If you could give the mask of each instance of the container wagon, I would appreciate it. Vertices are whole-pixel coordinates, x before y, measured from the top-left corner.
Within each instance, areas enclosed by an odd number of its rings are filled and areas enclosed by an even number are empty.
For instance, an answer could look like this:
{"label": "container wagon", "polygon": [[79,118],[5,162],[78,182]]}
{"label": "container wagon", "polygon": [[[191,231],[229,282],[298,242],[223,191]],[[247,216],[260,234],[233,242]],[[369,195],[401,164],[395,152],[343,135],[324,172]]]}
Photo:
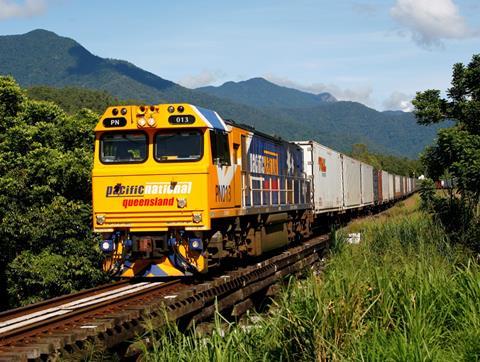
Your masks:
{"label": "container wagon", "polygon": [[361,170],[360,161],[354,159],[342,154],[343,194],[344,207],[347,209],[356,207],[360,206],[362,201],[361,194]]}
{"label": "container wagon", "polygon": [[401,197],[402,196],[401,185],[401,177],[397,175],[394,175],[394,198],[397,199]]}
{"label": "container wagon", "polygon": [[382,182],[381,186],[382,190],[382,203],[385,203],[389,201],[389,176],[388,172],[381,170],[383,171],[379,171],[381,174],[381,178]]}
{"label": "container wagon", "polygon": [[373,205],[375,200],[374,197],[374,186],[373,167],[365,163],[361,162],[361,200],[362,206],[366,206]]}
{"label": "container wagon", "polygon": [[389,174],[388,175],[388,179],[389,185],[388,187],[389,191],[388,196],[389,194],[389,201],[391,201],[395,199],[395,175]]}
{"label": "container wagon", "polygon": [[332,212],[342,210],[344,205],[343,196],[342,171],[342,155],[339,153],[314,141],[302,141],[296,143],[303,149],[304,155],[304,169],[311,182],[312,194],[312,202],[315,214]]}

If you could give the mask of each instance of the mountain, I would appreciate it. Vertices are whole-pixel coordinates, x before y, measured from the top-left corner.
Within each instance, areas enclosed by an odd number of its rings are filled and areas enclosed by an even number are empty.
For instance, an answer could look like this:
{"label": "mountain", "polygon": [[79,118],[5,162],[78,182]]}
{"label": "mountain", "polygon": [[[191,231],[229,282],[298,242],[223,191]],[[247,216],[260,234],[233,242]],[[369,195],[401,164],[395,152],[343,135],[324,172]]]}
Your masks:
{"label": "mountain", "polygon": [[[352,102],[338,102],[328,93],[312,94],[276,85],[262,78],[256,78],[241,82],[228,82],[220,87],[205,87],[198,90],[189,89],[144,70],[126,61],[101,58],[91,53],[75,41],[45,30],[36,30],[22,35],[0,36],[0,74],[11,75],[24,87],[41,85],[62,88],[61,92],[68,92],[72,97],[80,93],[67,87],[77,87],[105,91],[115,99],[132,100],[148,103],[188,102],[216,110],[225,118],[251,125],[264,132],[292,140],[299,139],[313,139],[338,150],[348,153],[353,143],[365,143],[370,150],[404,156],[415,157],[435,136],[436,128],[417,125],[410,113],[378,112],[361,104]],[[42,90],[36,92],[47,98],[59,93]],[[110,101],[106,95],[99,104]]]}
{"label": "mountain", "polygon": [[130,63],[118,60],[104,59],[94,55],[72,39],[61,37],[52,32],[44,30],[35,30],[22,35],[0,36],[0,71],[4,74],[12,74],[21,85],[25,86],[36,85],[65,86],[76,86],[111,91],[115,89],[115,97],[128,98],[133,93],[137,95],[136,99],[145,99],[152,100],[156,97],[161,96],[163,92],[177,92],[182,93],[183,88],[176,84],[136,67]]}
{"label": "mountain", "polygon": [[246,81],[236,82],[229,82],[217,87],[212,86],[197,88],[197,90],[226,99],[262,109],[270,113],[297,120],[299,127],[295,131],[299,139],[311,138],[337,149],[344,150],[356,143],[365,143],[372,149],[378,152],[416,157],[435,136],[437,131],[442,125],[438,125],[426,127],[417,124],[414,116],[411,112],[393,111],[380,112],[370,108],[358,102],[338,101],[328,93],[317,95],[288,88],[274,84],[262,78],[254,78]]}
{"label": "mountain", "polygon": [[39,29],[20,35],[0,36],[0,74],[13,76],[22,86],[27,87],[42,85],[57,87],[81,87],[91,89],[107,91],[112,96],[122,100],[132,99],[148,103],[163,103],[186,102],[217,110],[225,118],[234,119],[240,122],[249,124],[269,133],[275,133],[287,137],[289,129],[297,123],[288,117],[278,116],[273,122],[271,114],[257,109],[189,89],[145,71],[126,61],[106,59],[94,55],[74,40],[59,36],[52,32]]}
{"label": "mountain", "polygon": [[400,110],[384,110],[386,111],[382,111],[382,114],[390,116],[400,116],[406,113],[410,113],[411,112],[407,112]]}
{"label": "mountain", "polygon": [[339,101],[332,103],[326,103],[321,106],[301,110],[291,109],[283,109],[278,112],[284,116],[293,117],[304,126],[306,130],[311,130],[311,137],[318,139],[321,143],[325,142],[325,130],[328,130],[327,137],[332,139],[340,147],[348,140],[350,144],[363,143],[367,145],[376,145],[372,147],[378,152],[414,157],[423,150],[425,146],[433,141],[439,128],[444,127],[450,123],[428,126],[417,125],[415,117],[412,112],[379,112],[364,105],[356,102]]}
{"label": "mountain", "polygon": [[235,82],[227,82],[218,87],[210,86],[197,88],[197,90],[205,93],[258,108],[307,108],[318,106],[326,102],[335,102],[336,100],[331,94],[327,93],[313,94],[282,86],[277,85],[268,81],[263,78],[253,78],[245,81]]}

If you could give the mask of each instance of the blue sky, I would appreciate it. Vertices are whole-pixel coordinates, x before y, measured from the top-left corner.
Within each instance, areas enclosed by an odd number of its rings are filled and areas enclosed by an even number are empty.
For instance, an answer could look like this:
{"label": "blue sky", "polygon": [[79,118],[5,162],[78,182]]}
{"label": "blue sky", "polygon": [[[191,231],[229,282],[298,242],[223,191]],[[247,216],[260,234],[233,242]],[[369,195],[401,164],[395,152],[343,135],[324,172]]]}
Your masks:
{"label": "blue sky", "polygon": [[139,1],[0,0],[0,35],[18,34],[41,28],[75,39],[93,53],[102,57],[123,59],[165,78],[189,87],[197,87],[210,84],[217,85],[229,80],[238,81],[260,76],[280,84],[316,93],[327,91],[340,99],[359,101],[377,109],[408,109],[416,91],[431,88],[445,90],[449,85],[452,65],[457,62],[468,63],[473,53],[480,53],[480,2],[476,0],[341,0],[337,1],[305,0],[265,0],[221,1],[215,0]]}

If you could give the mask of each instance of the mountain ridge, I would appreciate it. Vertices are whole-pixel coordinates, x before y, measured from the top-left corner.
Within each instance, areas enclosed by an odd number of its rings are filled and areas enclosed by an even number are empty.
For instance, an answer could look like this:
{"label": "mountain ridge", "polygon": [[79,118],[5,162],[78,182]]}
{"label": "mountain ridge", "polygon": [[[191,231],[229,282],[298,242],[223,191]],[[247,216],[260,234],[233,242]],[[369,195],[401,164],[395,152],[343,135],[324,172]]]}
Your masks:
{"label": "mountain ridge", "polygon": [[43,85],[58,87],[78,87],[105,91],[119,99],[135,99],[142,102],[155,103],[185,102],[216,110],[224,117],[250,125],[261,131],[278,135],[285,139],[312,139],[343,152],[350,151],[352,143],[366,143],[371,150],[412,157],[416,157],[426,144],[432,141],[436,133],[436,127],[422,127],[411,121],[412,115],[382,113],[358,103],[335,101],[329,94],[321,96],[277,85],[262,78],[256,78],[240,82],[228,82],[227,93],[212,95],[211,88],[192,90],[144,70],[127,61],[103,58],[93,54],[73,39],[59,36],[47,30],[39,29],[24,34],[0,36],[0,74],[12,75],[24,87]]}
{"label": "mountain ridge", "polygon": [[[212,95],[259,108],[294,108],[311,107],[319,105],[326,102],[333,102],[338,101],[328,92],[316,94],[304,92],[299,90],[278,85],[261,77],[256,77],[246,80],[237,82],[229,81],[217,87],[211,86],[196,88],[196,90]],[[232,93],[233,89],[235,92],[234,96]]]}

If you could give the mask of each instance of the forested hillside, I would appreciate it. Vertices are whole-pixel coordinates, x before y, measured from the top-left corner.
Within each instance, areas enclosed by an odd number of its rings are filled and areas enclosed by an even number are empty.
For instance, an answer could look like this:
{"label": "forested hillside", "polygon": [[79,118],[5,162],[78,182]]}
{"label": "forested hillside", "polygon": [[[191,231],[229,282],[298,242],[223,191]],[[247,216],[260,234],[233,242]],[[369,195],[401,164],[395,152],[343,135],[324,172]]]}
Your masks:
{"label": "forested hillside", "polygon": [[[237,83],[227,82],[223,87],[209,87],[199,90],[192,90],[143,70],[126,61],[107,59],[94,55],[75,41],[45,30],[37,30],[21,35],[0,36],[0,74],[11,75],[24,87],[38,86],[75,87],[104,91],[114,98],[121,100],[131,99],[146,103],[188,102],[218,111],[225,118],[252,125],[259,130],[291,140],[311,138],[335,149],[348,153],[353,143],[365,143],[372,151],[416,158],[421,150],[432,141],[438,127],[427,128],[416,124],[411,114],[379,112],[355,102],[337,102],[328,92],[316,95],[277,85],[260,78]],[[31,90],[32,97],[53,98],[41,88]],[[97,111],[108,97],[106,93],[98,94],[98,102],[94,107]],[[77,105],[82,107],[82,95],[77,98]],[[61,95],[57,93],[56,98],[61,99]]]}
{"label": "forested hillside", "polygon": [[298,139],[311,138],[333,148],[348,152],[352,144],[359,143],[366,144],[371,149],[377,152],[415,158],[434,137],[439,127],[446,127],[448,123],[429,128],[418,125],[413,114],[406,112],[380,112],[357,102],[338,101],[326,92],[317,95],[279,86],[261,78],[256,78],[245,81],[239,82],[228,82],[218,87],[202,87],[197,90],[232,101],[261,109],[270,113],[295,120],[299,126],[294,135]]}
{"label": "forested hillside", "polygon": [[244,81],[238,82],[227,82],[219,87],[209,86],[196,89],[199,91],[236,102],[260,108],[291,108],[300,109],[305,107],[309,108],[321,105],[327,102],[335,102],[336,100],[331,94],[327,93],[313,94],[286,87],[276,85],[262,78],[255,78]]}
{"label": "forested hillside", "polygon": [[403,157],[403,158],[390,155],[371,152],[365,144],[354,144],[351,152],[347,153],[352,157],[371,165],[377,169],[381,169],[397,175],[406,175],[414,177],[417,177],[424,173],[424,168],[420,160],[414,160]]}
{"label": "forested hillside", "polygon": [[72,114],[83,108],[88,108],[97,113],[100,114],[109,106],[129,102],[123,102],[115,98],[105,91],[99,91],[75,87],[69,87],[59,88],[44,86],[35,86],[26,89],[27,94],[30,99],[50,101],[55,103],[61,107],[66,112]]}

